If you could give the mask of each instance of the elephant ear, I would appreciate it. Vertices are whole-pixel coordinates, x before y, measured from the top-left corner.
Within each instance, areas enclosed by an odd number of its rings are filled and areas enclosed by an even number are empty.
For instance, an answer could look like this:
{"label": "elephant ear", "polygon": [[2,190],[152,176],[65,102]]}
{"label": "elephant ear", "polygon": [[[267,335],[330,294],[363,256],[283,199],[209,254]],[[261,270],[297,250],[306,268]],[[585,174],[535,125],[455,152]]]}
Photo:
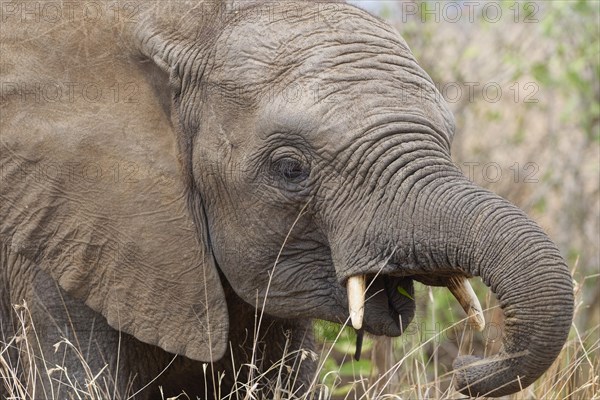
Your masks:
{"label": "elephant ear", "polygon": [[[131,27],[85,23],[49,24],[42,22],[34,26],[16,23],[5,27],[11,36],[3,39],[3,82],[19,82],[3,86],[0,126],[0,223],[1,251],[29,259],[55,279],[66,292],[85,301],[87,305],[104,316],[113,328],[126,332],[145,342],[196,360],[211,361],[221,358],[227,348],[228,314],[224,293],[209,245],[205,214],[196,193],[192,203],[177,141],[179,133],[171,120],[171,91],[164,65],[159,68],[133,51],[132,41],[118,39]],[[31,93],[41,81],[41,92]]]}

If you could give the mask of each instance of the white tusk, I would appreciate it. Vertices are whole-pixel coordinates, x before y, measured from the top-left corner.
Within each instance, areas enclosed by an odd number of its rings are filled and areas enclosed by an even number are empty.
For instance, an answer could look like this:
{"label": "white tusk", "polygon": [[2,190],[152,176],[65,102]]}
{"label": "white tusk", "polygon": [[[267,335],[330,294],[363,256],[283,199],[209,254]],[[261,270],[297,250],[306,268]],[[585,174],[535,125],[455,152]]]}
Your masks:
{"label": "white tusk", "polygon": [[356,330],[362,329],[364,311],[366,280],[366,276],[362,275],[360,276],[354,276],[349,278],[347,282],[347,287],[349,311],[352,325]]}
{"label": "white tusk", "polygon": [[485,326],[485,321],[481,305],[471,285],[466,277],[458,276],[450,277],[450,282],[447,287],[458,301],[468,316],[468,321],[471,326],[478,331],[482,331]]}

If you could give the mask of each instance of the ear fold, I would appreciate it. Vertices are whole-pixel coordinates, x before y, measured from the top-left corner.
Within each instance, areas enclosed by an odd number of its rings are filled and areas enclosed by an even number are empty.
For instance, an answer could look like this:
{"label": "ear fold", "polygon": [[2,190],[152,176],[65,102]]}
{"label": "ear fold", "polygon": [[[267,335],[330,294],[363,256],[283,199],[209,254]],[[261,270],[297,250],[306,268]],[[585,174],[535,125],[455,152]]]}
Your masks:
{"label": "ear fold", "polygon": [[[171,68],[167,60],[154,54],[151,58],[161,69],[133,59],[113,36],[112,28],[92,27],[88,24],[71,24],[60,30],[39,25],[40,32],[36,46],[17,40],[7,44],[6,81],[33,85],[40,80],[62,82],[63,65],[77,66],[69,70],[69,81],[84,84],[92,78],[104,96],[91,102],[88,92],[76,92],[71,101],[39,103],[34,96],[23,96],[17,91],[4,94],[0,132],[0,165],[2,169],[0,192],[0,237],[3,251],[19,254],[31,260],[57,280],[62,288],[105,316],[112,327],[131,334],[140,340],[197,360],[210,361],[219,359],[226,350],[228,327],[227,307],[217,269],[209,246],[203,208],[196,203],[191,204],[174,128],[164,108],[170,101],[170,93],[165,93],[167,73]],[[62,48],[52,56],[39,54],[39,48]],[[13,32],[30,35],[18,25]],[[95,30],[84,34],[73,29]],[[40,64],[48,67],[40,72]]]}

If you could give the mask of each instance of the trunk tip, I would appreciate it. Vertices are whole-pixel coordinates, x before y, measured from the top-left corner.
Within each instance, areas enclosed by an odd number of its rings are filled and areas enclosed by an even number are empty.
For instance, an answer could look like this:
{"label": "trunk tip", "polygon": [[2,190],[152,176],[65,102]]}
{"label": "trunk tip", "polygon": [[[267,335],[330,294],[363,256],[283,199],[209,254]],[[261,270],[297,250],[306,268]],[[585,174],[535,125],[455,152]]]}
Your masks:
{"label": "trunk tip", "polygon": [[455,378],[455,386],[456,390],[470,397],[499,397],[518,392],[528,386],[530,382],[524,376],[514,375],[514,378],[507,382],[500,376],[505,374],[507,369],[511,368],[510,364],[503,361],[491,359],[483,359],[479,357],[470,355],[458,356],[453,363]]}

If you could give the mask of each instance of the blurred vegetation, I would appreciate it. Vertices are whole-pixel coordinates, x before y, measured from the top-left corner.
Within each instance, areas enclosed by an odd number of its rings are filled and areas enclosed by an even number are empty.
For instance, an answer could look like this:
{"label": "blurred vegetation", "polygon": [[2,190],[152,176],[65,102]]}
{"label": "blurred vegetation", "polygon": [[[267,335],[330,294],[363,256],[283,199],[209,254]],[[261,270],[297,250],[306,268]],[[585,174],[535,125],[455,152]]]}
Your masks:
{"label": "blurred vegetation", "polygon": [[[510,398],[600,398],[600,286],[600,1],[574,1],[522,2],[508,1],[494,2],[494,9],[485,11],[482,3],[472,8],[473,20],[464,2],[451,2],[462,6],[462,17],[456,18],[456,8],[447,8],[444,2],[410,1],[379,3],[380,16],[395,26],[405,39],[420,64],[429,74],[455,114],[456,130],[452,152],[455,161],[472,180],[508,199],[523,209],[544,228],[558,245],[573,271],[577,293],[576,315],[569,343],[551,370],[530,389]],[[405,398],[448,398],[458,394],[449,389],[452,361],[459,352],[493,353],[498,351],[499,333],[488,330],[474,335],[459,322],[465,315],[446,289],[416,286],[417,315],[407,334],[397,339],[366,339],[361,364],[351,362],[356,337],[349,328],[339,334],[339,326],[318,322],[317,332],[326,349],[331,351],[321,375],[335,390],[336,398],[358,398],[361,392],[373,397],[374,389],[364,382],[373,383],[391,367],[397,376],[388,376],[382,392],[400,394]],[[474,287],[486,311],[486,322],[491,326],[502,327],[503,316],[489,290],[477,278]]]}

